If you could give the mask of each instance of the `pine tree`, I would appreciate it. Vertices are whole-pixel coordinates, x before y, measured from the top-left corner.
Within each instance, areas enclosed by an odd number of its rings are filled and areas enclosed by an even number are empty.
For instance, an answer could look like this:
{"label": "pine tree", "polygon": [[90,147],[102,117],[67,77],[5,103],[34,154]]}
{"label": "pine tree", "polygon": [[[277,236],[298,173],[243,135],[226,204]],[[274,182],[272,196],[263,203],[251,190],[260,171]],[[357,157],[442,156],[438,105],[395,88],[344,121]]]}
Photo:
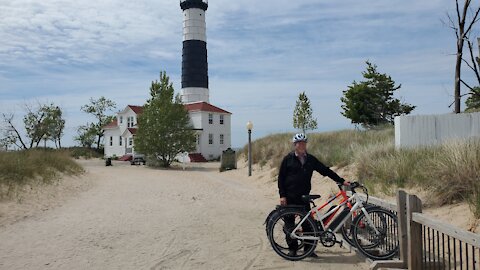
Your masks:
{"label": "pine tree", "polygon": [[466,112],[476,112],[480,111],[480,87],[474,87],[471,91],[469,96],[466,101]]}
{"label": "pine tree", "polygon": [[150,88],[151,97],[144,106],[143,112],[138,118],[138,128],[135,139],[135,147],[137,151],[144,154],[150,158],[159,160],[162,167],[169,167],[177,155],[185,151],[191,151],[195,149],[195,134],[191,125],[188,112],[182,103],[179,95],[174,97],[174,89],[165,72],[160,72],[160,81],[153,81]]}
{"label": "pine tree", "polygon": [[317,120],[313,118],[311,106],[310,101],[305,93],[305,92],[300,93],[294,110],[293,119],[293,127],[297,129],[301,129],[304,134],[306,133],[306,130],[312,130],[317,128]]}
{"label": "pine tree", "polygon": [[353,124],[360,124],[366,128],[370,128],[381,125],[394,123],[394,117],[410,113],[416,107],[405,103],[401,103],[400,100],[393,97],[394,92],[400,89],[401,85],[395,86],[395,83],[389,75],[377,72],[377,66],[367,61],[367,71],[362,73],[366,81],[356,82],[354,81],[351,86],[348,86],[348,90],[343,91],[344,96],[340,99],[343,103],[342,108],[343,110],[342,115],[350,119]]}

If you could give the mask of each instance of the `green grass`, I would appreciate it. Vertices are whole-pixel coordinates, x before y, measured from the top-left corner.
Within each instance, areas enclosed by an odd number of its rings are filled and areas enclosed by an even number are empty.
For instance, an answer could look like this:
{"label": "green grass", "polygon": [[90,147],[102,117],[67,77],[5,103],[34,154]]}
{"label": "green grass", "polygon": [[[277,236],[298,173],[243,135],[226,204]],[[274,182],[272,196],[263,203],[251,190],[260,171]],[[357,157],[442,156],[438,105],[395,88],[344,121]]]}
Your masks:
{"label": "green grass", "polygon": [[50,150],[52,149],[40,150],[30,150],[11,152],[0,152],[0,199],[11,197],[23,186],[34,183],[50,184],[57,180],[61,174],[74,175],[79,174],[83,172],[83,168],[72,159],[69,152],[65,150]]}
{"label": "green grass", "polygon": [[[393,133],[393,129],[382,129],[384,130],[362,131],[347,130],[334,132],[322,133],[308,134],[308,152],[314,155],[325,164],[329,166],[336,166],[341,167],[353,163],[356,149],[375,144],[390,145],[394,145]],[[270,164],[278,169],[283,157],[289,152],[293,150],[293,145],[291,141],[293,134],[288,133],[271,135],[257,140],[252,143],[252,162],[255,164]],[[243,149],[243,153],[247,153],[247,145]]]}
{"label": "green grass", "polygon": [[[398,188],[407,188],[417,187],[432,192],[431,200],[441,205],[464,201],[469,203],[473,212],[477,218],[480,218],[480,139],[448,143],[441,146],[396,150],[394,146],[394,132],[392,128],[378,130],[360,131],[349,130],[325,133],[309,134],[308,151],[327,165],[340,167],[354,164],[357,179],[365,184],[372,194],[379,193],[393,195]],[[278,169],[282,159],[293,147],[290,141],[293,134],[277,134],[265,137],[253,142],[252,147],[252,163],[261,165],[268,164]],[[244,154],[248,148],[244,147]]]}

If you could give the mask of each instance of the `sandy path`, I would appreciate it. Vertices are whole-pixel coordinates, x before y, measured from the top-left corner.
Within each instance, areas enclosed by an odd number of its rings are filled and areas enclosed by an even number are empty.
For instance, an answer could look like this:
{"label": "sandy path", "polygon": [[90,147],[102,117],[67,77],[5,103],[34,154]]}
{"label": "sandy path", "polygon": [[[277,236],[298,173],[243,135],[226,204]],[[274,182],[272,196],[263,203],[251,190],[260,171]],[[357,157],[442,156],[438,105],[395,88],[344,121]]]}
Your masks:
{"label": "sandy path", "polygon": [[241,170],[218,174],[218,164],[209,164],[203,167],[190,168],[186,171],[176,170],[155,170],[140,166],[118,165],[105,168],[100,161],[85,163],[88,179],[96,182],[90,189],[66,201],[61,205],[20,221],[0,227],[0,269],[235,269],[369,269],[362,259],[344,248],[326,249],[322,247],[317,248],[318,259],[308,259],[298,262],[285,261],[273,252],[264,233],[263,219],[276,202],[271,190],[262,189],[258,182],[248,181]]}

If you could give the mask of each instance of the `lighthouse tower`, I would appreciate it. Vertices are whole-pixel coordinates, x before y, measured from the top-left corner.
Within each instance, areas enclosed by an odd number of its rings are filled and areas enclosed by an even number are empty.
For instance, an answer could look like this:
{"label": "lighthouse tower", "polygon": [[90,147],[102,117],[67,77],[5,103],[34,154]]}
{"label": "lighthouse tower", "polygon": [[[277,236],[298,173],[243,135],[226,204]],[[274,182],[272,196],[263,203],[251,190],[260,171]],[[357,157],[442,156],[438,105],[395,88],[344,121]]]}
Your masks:
{"label": "lighthouse tower", "polygon": [[183,36],[181,94],[182,100],[189,114],[193,128],[196,134],[196,148],[195,152],[189,153],[190,161],[194,162],[199,161],[218,159],[222,153],[224,151],[231,147],[231,113],[209,103],[209,87],[207,53],[205,13],[208,7],[208,0],[180,0],[180,6],[182,10],[183,22]]}
{"label": "lighthouse tower", "polygon": [[183,103],[187,104],[195,102],[209,102],[208,75],[208,71],[206,39],[206,31],[205,12],[208,7],[208,0],[180,0],[180,6],[183,11],[183,39],[182,62],[182,81],[181,79],[182,89],[181,94]]}

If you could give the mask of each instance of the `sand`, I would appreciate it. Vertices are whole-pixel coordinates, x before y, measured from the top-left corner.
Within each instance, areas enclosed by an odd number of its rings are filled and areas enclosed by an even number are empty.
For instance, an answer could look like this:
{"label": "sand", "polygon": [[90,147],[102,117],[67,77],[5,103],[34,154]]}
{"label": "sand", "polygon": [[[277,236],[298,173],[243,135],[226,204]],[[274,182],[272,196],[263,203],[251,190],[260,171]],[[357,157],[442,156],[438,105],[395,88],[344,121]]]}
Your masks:
{"label": "sand", "polygon": [[[297,262],[286,261],[273,252],[266,237],[263,223],[266,216],[278,202],[276,184],[272,179],[273,171],[254,167],[254,176],[248,177],[244,162],[239,162],[239,169],[222,173],[218,172],[219,163],[189,164],[184,172],[181,168],[161,170],[140,166],[131,166],[127,163],[115,162],[113,167],[105,167],[102,160],[80,161],[87,171],[83,176],[65,178],[55,187],[36,187],[40,191],[27,193],[20,202],[0,202],[0,269],[252,269],[369,269],[364,259],[345,248],[317,248],[318,259],[307,259]],[[332,181],[315,176],[314,190],[326,196],[329,190],[336,190]]]}

